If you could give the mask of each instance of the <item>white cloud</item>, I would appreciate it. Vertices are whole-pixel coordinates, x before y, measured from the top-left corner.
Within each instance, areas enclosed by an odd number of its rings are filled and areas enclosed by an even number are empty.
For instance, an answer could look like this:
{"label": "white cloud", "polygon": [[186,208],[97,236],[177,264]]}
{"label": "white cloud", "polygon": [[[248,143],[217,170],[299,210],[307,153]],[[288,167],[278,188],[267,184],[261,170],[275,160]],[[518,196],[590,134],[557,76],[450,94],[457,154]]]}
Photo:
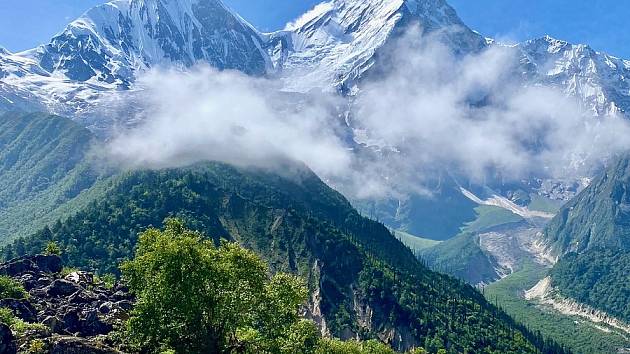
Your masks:
{"label": "white cloud", "polygon": [[[565,177],[569,175],[589,174],[605,157],[630,148],[630,126],[626,120],[615,116],[595,118],[581,109],[578,103],[555,88],[536,86],[524,87],[519,73],[517,52],[515,48],[492,46],[477,54],[458,59],[434,36],[421,36],[417,29],[406,34],[386,59],[391,65],[386,75],[365,85],[356,101],[355,124],[366,132],[365,142],[379,142],[400,150],[405,156],[405,175],[423,176],[428,171],[445,168],[451,172],[472,178],[483,178],[489,173],[499,173],[506,179],[515,179],[533,176],[542,177]],[[403,185],[415,182],[402,180]]]}
{"label": "white cloud", "polygon": [[278,82],[200,67],[186,73],[174,71],[152,71],[140,80],[146,99],[142,99],[145,123],[114,138],[109,145],[110,155],[131,166],[166,167],[181,166],[203,160],[216,160],[243,166],[273,167],[276,160],[288,158],[304,162],[322,177],[352,197],[380,197],[411,192],[424,193],[425,182],[443,171],[473,178],[499,173],[505,178],[542,177],[587,174],[606,157],[630,148],[630,124],[619,117],[594,118],[581,110],[578,104],[557,89],[537,86],[523,87],[514,48],[495,46],[471,56],[457,58],[438,40],[430,36],[422,36],[419,30],[412,30],[400,39],[389,57],[381,57],[384,75],[362,84],[362,89],[351,105],[351,125],[360,140],[376,147],[351,149],[339,107],[348,107],[344,98],[311,94],[306,96],[281,93]]}
{"label": "white cloud", "polygon": [[302,161],[322,175],[334,174],[348,165],[351,158],[350,152],[338,137],[331,114],[327,109],[334,103],[315,97],[310,97],[298,106],[295,100],[277,90],[275,83],[267,80],[251,78],[237,72],[225,71],[220,72],[207,67],[199,67],[188,73],[173,71],[152,71],[140,80],[140,85],[146,89],[143,113],[145,117],[143,124],[114,138],[109,145],[111,156],[131,166],[176,167],[203,160],[216,160],[243,166],[269,166],[279,159],[290,159]]}

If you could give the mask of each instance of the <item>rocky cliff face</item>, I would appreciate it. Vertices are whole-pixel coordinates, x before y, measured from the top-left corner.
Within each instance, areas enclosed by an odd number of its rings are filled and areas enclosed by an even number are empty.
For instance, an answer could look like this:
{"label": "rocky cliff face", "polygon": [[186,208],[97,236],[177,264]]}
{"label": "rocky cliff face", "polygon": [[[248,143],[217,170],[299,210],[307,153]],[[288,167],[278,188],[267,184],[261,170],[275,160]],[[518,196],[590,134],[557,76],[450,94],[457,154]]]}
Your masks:
{"label": "rocky cliff face", "polygon": [[48,353],[113,353],[118,352],[109,346],[106,335],[128,318],[134,300],[128,293],[126,288],[119,284],[108,287],[91,273],[75,271],[63,276],[61,258],[53,255],[38,255],[31,257],[22,257],[0,265],[0,274],[8,276],[21,283],[28,294],[27,298],[20,299],[4,298],[0,299],[0,307],[10,309],[18,319],[29,324],[25,331],[4,325],[0,327],[0,347],[4,346],[2,353],[11,353],[27,351],[31,348],[37,347]]}

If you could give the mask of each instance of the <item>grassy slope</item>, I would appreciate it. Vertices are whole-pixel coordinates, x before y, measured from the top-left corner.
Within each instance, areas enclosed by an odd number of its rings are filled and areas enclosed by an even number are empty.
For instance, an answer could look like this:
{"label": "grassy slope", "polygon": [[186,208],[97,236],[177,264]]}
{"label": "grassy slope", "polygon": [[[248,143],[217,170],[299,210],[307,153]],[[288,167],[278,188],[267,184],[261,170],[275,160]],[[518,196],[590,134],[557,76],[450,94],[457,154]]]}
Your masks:
{"label": "grassy slope", "polygon": [[405,232],[404,231],[396,230],[394,233],[396,237],[404,244],[408,247],[415,253],[420,251],[437,245],[443,241],[438,241],[419,237]]}
{"label": "grassy slope", "polygon": [[509,314],[519,321],[526,324],[530,329],[544,333],[550,338],[572,349],[575,353],[588,354],[608,354],[617,352],[617,348],[630,347],[630,341],[615,333],[606,333],[579,318],[563,315],[551,310],[540,307],[522,298],[523,289],[528,289],[532,287],[547,274],[548,269],[534,263],[525,263],[522,270],[486,287],[485,295],[488,300],[500,306]]}
{"label": "grassy slope", "polygon": [[476,218],[473,222],[468,223],[462,228],[462,232],[482,232],[490,228],[506,224],[523,221],[523,218],[506,209],[494,206],[480,205],[475,208]]}
{"label": "grassy slope", "polygon": [[519,222],[523,220],[521,217],[509,211],[499,207],[480,205],[475,208],[476,219],[463,227],[460,234],[439,244],[419,250],[421,257],[434,269],[447,273],[464,280],[472,284],[485,283],[496,280],[495,262],[480,248],[477,234],[498,226]]}
{"label": "grassy slope", "polygon": [[554,200],[541,196],[537,194],[530,194],[531,202],[527,205],[530,210],[547,212],[550,213],[557,213],[565,202],[560,200]]}
{"label": "grassy slope", "polygon": [[454,237],[435,246],[421,251],[421,257],[432,269],[452,275],[465,281],[471,284],[475,284],[492,281],[496,279],[495,265],[485,252],[480,248],[477,235],[468,233],[462,233]]}
{"label": "grassy slope", "polygon": [[97,181],[90,187],[84,190],[72,199],[60,202],[58,195],[54,190],[49,194],[43,194],[35,198],[28,199],[16,205],[0,210],[0,246],[4,245],[20,237],[31,235],[45,226],[51,224],[57,220],[64,219],[72,214],[76,211],[88,206],[91,202],[106,195],[111,187],[112,180],[108,178],[102,178]]}
{"label": "grassy slope", "polygon": [[107,184],[104,171],[91,163],[91,152],[95,142],[91,132],[68,119],[39,113],[7,113],[0,116],[0,245],[17,237],[30,234],[57,219],[65,216],[106,192]]}

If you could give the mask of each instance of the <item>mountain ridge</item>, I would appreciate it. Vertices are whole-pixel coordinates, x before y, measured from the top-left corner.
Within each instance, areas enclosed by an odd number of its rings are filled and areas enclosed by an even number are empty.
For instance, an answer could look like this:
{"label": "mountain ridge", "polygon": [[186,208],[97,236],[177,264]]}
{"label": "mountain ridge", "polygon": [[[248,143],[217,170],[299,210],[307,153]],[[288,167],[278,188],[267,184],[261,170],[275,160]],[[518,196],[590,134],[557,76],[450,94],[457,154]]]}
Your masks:
{"label": "mountain ridge", "polygon": [[[396,239],[384,225],[361,216],[342,195],[329,187],[304,165],[289,162],[281,168],[282,173],[254,168],[238,168],[221,163],[210,162],[177,169],[122,171],[108,177],[109,189],[92,195],[90,202],[77,205],[59,218],[50,219],[47,225],[28,237],[15,240],[4,252],[6,258],[28,253],[37,253],[51,240],[57,242],[68,265],[97,271],[101,274],[118,271],[118,263],[132,256],[138,232],[152,226],[159,226],[166,217],[178,217],[192,229],[202,232],[217,243],[221,239],[235,241],[259,255],[276,271],[287,271],[303,276],[311,291],[308,316],[314,319],[325,333],[344,338],[376,338],[400,350],[424,345],[433,352],[445,347],[452,353],[473,350],[477,352],[536,352],[536,348],[553,352],[563,352],[557,345],[545,341],[537,334],[531,333],[483,299],[483,295],[470,286],[444,275],[430,271],[415,258],[412,252]],[[36,117],[39,124],[61,121],[90,136],[77,122],[47,117]],[[23,149],[18,162],[28,164],[42,149]],[[11,145],[20,131],[29,130],[28,126],[15,129],[5,140]],[[39,174],[39,168],[32,168],[21,175]],[[46,139],[32,139],[33,144],[46,145]],[[62,162],[65,157],[52,154]],[[26,119],[17,120],[25,125]]]}
{"label": "mountain ridge", "polygon": [[321,3],[282,30],[269,34],[272,45],[271,55],[277,67],[289,72],[289,76],[294,75],[301,77],[300,82],[286,82],[287,89],[304,92],[314,88],[324,89],[352,90],[358,79],[375,64],[375,57],[386,44],[398,36],[412,23],[419,25],[423,32],[432,32],[447,28],[451,32],[444,35],[443,39],[459,45],[450,45],[453,50],[468,53],[481,49],[484,45],[483,38],[466,27],[453,9],[444,0],[397,0],[393,1],[375,0],[365,2],[346,0],[335,0]]}
{"label": "mountain ridge", "polygon": [[[452,50],[465,55],[494,44],[467,27],[444,0],[398,0],[391,2],[372,0],[366,2],[351,0],[333,0],[322,3],[282,30],[263,34],[218,0],[175,2],[171,0],[116,0],[91,9],[44,45],[19,53],[0,52],[0,76],[8,93],[0,92],[0,97],[14,101],[16,97],[33,104],[41,101],[50,112],[79,117],[94,114],[95,102],[120,90],[132,89],[136,74],[151,67],[164,65],[185,68],[201,61],[221,69],[235,69],[247,74],[279,77],[287,91],[307,92],[313,89],[351,94],[357,90],[358,81],[374,67],[382,50],[391,50],[389,45],[411,25],[418,24],[424,32],[438,32]],[[581,100],[587,110],[599,115],[628,112],[630,105],[629,85],[630,62],[595,51],[584,45],[573,45],[547,36],[516,45],[525,84],[550,84]],[[26,96],[25,91],[33,92],[34,97]],[[550,64],[553,70],[545,70]],[[218,33],[209,33],[214,28]]]}
{"label": "mountain ridge", "polygon": [[227,8],[220,0],[201,1],[197,0],[176,1],[172,0],[115,0],[95,7],[71,23],[48,43],[20,53],[0,53],[0,75],[5,83],[32,92],[36,97],[25,100],[43,102],[48,111],[79,118],[93,115],[100,102],[114,96],[117,92],[131,89],[137,75],[149,68],[163,66],[184,69],[200,62],[222,69],[232,69],[256,76],[263,76],[270,64],[258,32],[247,22]]}
{"label": "mountain ridge", "polygon": [[630,111],[630,85],[627,80],[630,75],[630,60],[625,60],[602,52],[596,51],[586,44],[573,44],[547,35],[521,43],[516,46],[523,54],[521,64],[534,83],[558,87],[568,95],[579,99],[587,110],[597,116],[602,116],[616,114],[625,114]]}

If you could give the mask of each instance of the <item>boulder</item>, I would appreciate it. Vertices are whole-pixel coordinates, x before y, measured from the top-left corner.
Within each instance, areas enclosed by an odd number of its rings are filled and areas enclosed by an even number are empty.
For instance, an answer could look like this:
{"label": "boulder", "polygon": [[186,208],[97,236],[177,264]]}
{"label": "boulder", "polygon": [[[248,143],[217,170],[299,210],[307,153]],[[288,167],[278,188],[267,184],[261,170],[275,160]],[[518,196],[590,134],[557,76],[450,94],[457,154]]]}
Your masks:
{"label": "boulder", "polygon": [[96,309],[90,309],[81,313],[78,332],[83,336],[93,336],[103,334],[107,334],[113,330],[113,326],[102,321],[98,314]]}
{"label": "boulder", "polygon": [[40,271],[46,273],[57,273],[61,272],[62,268],[62,261],[60,257],[56,255],[37,255],[32,258],[34,263],[35,263]]}
{"label": "boulder", "polygon": [[126,286],[120,283],[116,283],[113,290],[116,292],[120,292],[118,291],[125,293],[129,293],[129,288]]}
{"label": "boulder", "polygon": [[62,320],[64,328],[66,331],[74,333],[74,332],[78,332],[81,326],[80,321],[78,310],[75,308],[69,308],[62,316]]}
{"label": "boulder", "polygon": [[73,282],[63,279],[55,279],[46,289],[46,293],[50,296],[68,296],[73,294],[81,290],[81,287],[77,284]]}
{"label": "boulder", "polygon": [[62,267],[62,261],[60,257],[55,255],[38,255],[30,257],[23,257],[12,260],[4,264],[0,265],[0,274],[15,277],[23,274],[30,273],[34,274],[39,272],[48,273],[57,273],[61,271]]}
{"label": "boulder", "polygon": [[20,282],[27,291],[28,291],[36,287],[37,287],[37,282],[36,277],[32,274],[28,273],[20,275],[15,279]]}
{"label": "boulder", "polygon": [[132,296],[128,293],[121,290],[117,290],[113,295],[113,299],[117,301],[124,300],[128,300],[132,299]]}
{"label": "boulder", "polygon": [[129,311],[133,308],[133,304],[131,301],[127,300],[123,300],[116,302],[116,306],[121,309],[125,311]]}
{"label": "boulder", "polygon": [[13,354],[17,353],[17,344],[11,330],[6,324],[0,323],[0,354]]}
{"label": "boulder", "polygon": [[68,302],[75,304],[86,304],[91,303],[98,300],[98,296],[92,292],[87,290],[79,290],[71,295],[68,299]]}
{"label": "boulder", "polygon": [[0,307],[7,308],[11,309],[15,314],[19,318],[27,322],[37,322],[37,311],[34,307],[28,300],[24,299],[8,299],[0,299]]}
{"label": "boulder", "polygon": [[71,281],[75,283],[83,285],[86,284],[93,284],[94,280],[94,276],[93,273],[86,272],[80,271],[76,271],[69,274],[65,277],[66,280]]}
{"label": "boulder", "polygon": [[109,301],[106,301],[99,306],[98,311],[103,314],[108,314],[112,311],[113,303]]}
{"label": "boulder", "polygon": [[49,349],[48,353],[53,354],[117,354],[121,352],[102,344],[91,341],[83,338],[61,336],[57,336],[49,339]]}
{"label": "boulder", "polygon": [[9,276],[16,277],[25,273],[30,272],[37,272],[36,266],[30,259],[26,259],[20,258],[21,259],[16,259],[4,264],[0,267],[0,274]]}
{"label": "boulder", "polygon": [[55,316],[48,316],[42,321],[42,325],[43,324],[49,328],[52,332],[57,333],[61,333],[61,334],[65,333],[64,324],[61,319]]}
{"label": "boulder", "polygon": [[37,287],[45,287],[51,284],[53,280],[51,277],[46,276],[42,276],[37,279],[36,284]]}

